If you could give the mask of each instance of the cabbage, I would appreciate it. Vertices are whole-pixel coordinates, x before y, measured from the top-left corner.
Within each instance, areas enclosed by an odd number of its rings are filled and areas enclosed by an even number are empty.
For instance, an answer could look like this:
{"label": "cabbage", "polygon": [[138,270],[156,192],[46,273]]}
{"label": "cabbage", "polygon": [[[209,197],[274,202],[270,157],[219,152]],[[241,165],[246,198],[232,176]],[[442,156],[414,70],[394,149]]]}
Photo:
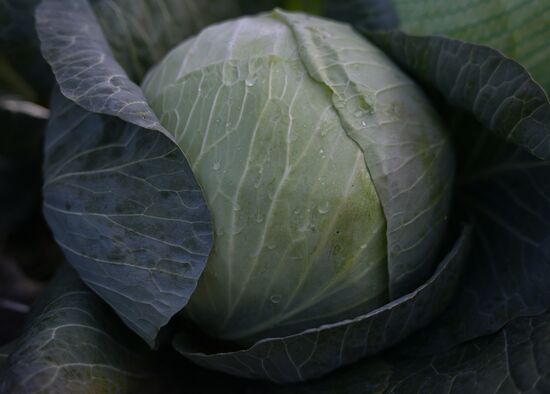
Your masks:
{"label": "cabbage", "polygon": [[442,124],[419,87],[381,52],[347,25],[301,14],[278,12],[237,19],[209,27],[176,47],[148,75],[142,85],[146,98],[165,128],[170,132],[188,160],[203,191],[212,216],[215,238],[204,272],[185,311],[207,334],[224,339],[239,340],[284,334],[361,315],[387,303],[405,288],[409,291],[420,284],[433,269],[434,256],[446,218],[453,174],[453,157]]}

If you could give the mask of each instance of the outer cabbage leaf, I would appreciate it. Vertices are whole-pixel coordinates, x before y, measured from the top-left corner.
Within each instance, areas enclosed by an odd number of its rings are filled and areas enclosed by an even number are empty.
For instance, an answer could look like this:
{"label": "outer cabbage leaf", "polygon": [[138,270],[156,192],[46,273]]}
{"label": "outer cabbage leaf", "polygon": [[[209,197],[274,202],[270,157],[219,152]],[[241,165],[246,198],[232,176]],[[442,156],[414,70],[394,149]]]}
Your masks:
{"label": "outer cabbage leaf", "polygon": [[128,332],[108,306],[101,301],[95,294],[85,287],[71,268],[65,266],[42,294],[34,306],[23,334],[17,341],[0,374],[0,391],[14,393],[52,393],[69,392],[74,393],[133,392],[151,389],[153,382],[151,372],[151,355],[139,339]]}
{"label": "outer cabbage leaf", "polygon": [[112,306],[126,324],[153,346],[160,327],[164,326],[172,316],[184,307],[195,288],[211,244],[211,232],[207,207],[180,150],[160,133],[148,131],[113,117],[88,112],[57,93],[52,100],[52,117],[47,129],[45,146],[44,214],[66,256],[85,282]]}
{"label": "outer cabbage leaf", "polygon": [[377,353],[398,342],[414,331],[424,326],[446,307],[453,296],[460,279],[460,275],[469,247],[470,229],[464,228],[460,237],[429,280],[413,292],[365,315],[349,320],[310,329],[294,335],[278,338],[269,338],[261,340],[248,349],[234,351],[218,352],[214,349],[210,350],[206,345],[208,341],[192,335],[189,331],[178,334],[174,340],[174,346],[180,352],[198,365],[243,377],[268,380],[278,383],[286,383],[303,381],[323,375],[339,367],[356,361],[363,357]]}
{"label": "outer cabbage leaf", "polygon": [[550,241],[549,220],[550,163],[535,158],[521,149],[496,138],[491,132],[484,130],[465,114],[458,114],[457,130],[469,130],[461,135],[461,144],[457,144],[463,152],[466,159],[459,178],[461,186],[457,197],[459,210],[469,215],[474,223],[474,239],[471,260],[466,271],[464,281],[453,304],[430,328],[420,333],[403,349],[403,353],[433,354],[467,340],[494,332],[514,318],[542,313],[549,310],[550,294],[547,283],[550,279],[550,255],[548,247]]}
{"label": "outer cabbage leaf", "polygon": [[550,255],[548,247],[550,239],[550,162],[550,104],[544,91],[520,65],[496,51],[486,47],[438,37],[420,37],[394,32],[369,35],[394,57],[402,67],[448,100],[451,105],[462,108],[442,107],[449,115],[456,142],[459,184],[457,198],[461,212],[470,216],[475,228],[473,252],[465,280],[454,305],[434,327],[434,331],[427,331],[422,345],[417,346],[418,351],[436,352],[447,346],[496,331],[510,320],[522,316],[544,313],[550,305],[550,294],[547,284],[550,280]]}
{"label": "outer cabbage leaf", "polygon": [[147,129],[156,130],[169,135],[160,125],[158,120],[147,104],[139,87],[131,81],[123,68],[117,63],[92,10],[87,0],[43,0],[36,10],[36,25],[41,44],[42,54],[52,68],[62,93],[67,97],[89,111],[116,116],[128,122]]}
{"label": "outer cabbage leaf", "polygon": [[45,213],[57,241],[61,243],[70,263],[76,268],[84,281],[112,306],[125,322],[152,346],[161,327],[185,305],[203,268],[212,243],[209,214],[201,192],[183,155],[147,104],[139,87],[131,82],[123,68],[117,63],[89,4],[84,0],[44,0],[36,10],[37,27],[44,55],[52,67],[63,94],[73,102],[58,98],[52,108],[53,118],[47,131],[45,181]]}
{"label": "outer cabbage leaf", "polygon": [[302,385],[285,388],[274,388],[264,387],[250,389],[247,393],[305,394],[310,393],[385,393],[398,394],[429,393],[447,393],[451,394],[474,393],[544,393],[550,391],[550,315],[546,313],[535,317],[523,317],[513,320],[495,334],[477,339],[436,355],[416,357],[413,353],[408,356],[389,354],[360,362],[317,381]]}
{"label": "outer cabbage leaf", "polygon": [[534,77],[548,92],[550,88],[550,75],[547,62],[550,55],[550,2],[542,0],[457,0],[450,2],[446,0],[391,0],[396,10],[400,23],[400,28],[409,33],[416,34],[432,34],[443,35],[476,43],[488,45],[503,52],[525,66]]}

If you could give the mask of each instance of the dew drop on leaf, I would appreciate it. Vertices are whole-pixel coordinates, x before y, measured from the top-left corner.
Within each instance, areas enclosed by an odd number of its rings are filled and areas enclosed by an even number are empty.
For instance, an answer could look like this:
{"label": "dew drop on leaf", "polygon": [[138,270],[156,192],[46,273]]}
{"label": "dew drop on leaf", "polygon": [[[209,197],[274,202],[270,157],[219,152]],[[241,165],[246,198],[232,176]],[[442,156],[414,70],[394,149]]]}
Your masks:
{"label": "dew drop on leaf", "polygon": [[320,204],[317,209],[320,214],[324,214],[328,213],[330,208],[329,205],[328,201],[325,201]]}
{"label": "dew drop on leaf", "polygon": [[281,299],[281,296],[279,295],[273,295],[270,297],[270,301],[275,304],[276,304],[280,303]]}

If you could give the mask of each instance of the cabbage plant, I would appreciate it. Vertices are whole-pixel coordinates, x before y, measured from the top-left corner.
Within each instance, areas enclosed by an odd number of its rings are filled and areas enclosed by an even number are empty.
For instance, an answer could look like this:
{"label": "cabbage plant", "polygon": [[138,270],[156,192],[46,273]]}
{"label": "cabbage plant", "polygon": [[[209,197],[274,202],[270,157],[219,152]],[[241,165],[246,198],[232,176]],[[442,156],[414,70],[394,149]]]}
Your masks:
{"label": "cabbage plant", "polygon": [[1,392],[397,392],[544,392],[550,390],[550,182],[550,105],[545,89],[550,88],[546,64],[550,54],[546,24],[550,10],[543,2],[519,0],[505,6],[501,1],[345,1],[264,1],[41,0],[35,9],[35,26],[43,56],[55,77],[44,144],[43,213],[67,262],[34,307],[22,337],[9,347],[0,377]]}

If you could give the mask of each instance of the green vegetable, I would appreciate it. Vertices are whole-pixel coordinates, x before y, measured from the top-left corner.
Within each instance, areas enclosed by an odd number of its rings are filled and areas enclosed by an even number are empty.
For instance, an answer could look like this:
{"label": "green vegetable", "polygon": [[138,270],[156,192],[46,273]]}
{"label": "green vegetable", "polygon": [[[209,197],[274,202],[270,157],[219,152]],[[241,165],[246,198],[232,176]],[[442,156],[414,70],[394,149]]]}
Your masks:
{"label": "green vegetable", "polygon": [[[22,336],[1,353],[0,392],[70,392],[91,387],[96,391],[299,393],[408,393],[547,392],[550,385],[548,351],[550,319],[550,106],[546,74],[549,6],[543,1],[459,0],[322,0],[210,0],[9,0],[0,4],[0,22],[12,20],[0,32],[1,44],[38,59],[56,76],[45,133],[42,195],[44,215],[71,268],[64,268],[33,308]],[[9,213],[6,228],[22,224],[15,201],[24,202],[14,182],[17,167],[8,166],[0,181],[8,186],[0,209]],[[9,64],[42,97],[34,67],[21,69],[22,56]],[[15,122],[6,140],[5,157],[25,164],[14,141],[19,135]],[[258,14],[277,6],[296,11],[316,13],[319,17],[279,10]],[[39,44],[28,27],[35,21]],[[33,130],[41,122],[23,122]]]}
{"label": "green vegetable", "polygon": [[[214,222],[214,245],[197,288],[186,309],[190,317],[211,336],[234,340],[279,335],[355,317],[387,303],[399,288],[413,289],[423,281],[413,271],[431,269],[448,210],[453,172],[453,159],[448,138],[423,92],[381,51],[346,25],[308,16],[277,11],[270,14],[243,18],[209,27],[171,51],[147,76],[142,86],[146,97],[165,128],[170,130],[189,162],[205,196]],[[395,212],[405,188],[409,212],[400,214]],[[400,250],[412,249],[407,257]]]}

